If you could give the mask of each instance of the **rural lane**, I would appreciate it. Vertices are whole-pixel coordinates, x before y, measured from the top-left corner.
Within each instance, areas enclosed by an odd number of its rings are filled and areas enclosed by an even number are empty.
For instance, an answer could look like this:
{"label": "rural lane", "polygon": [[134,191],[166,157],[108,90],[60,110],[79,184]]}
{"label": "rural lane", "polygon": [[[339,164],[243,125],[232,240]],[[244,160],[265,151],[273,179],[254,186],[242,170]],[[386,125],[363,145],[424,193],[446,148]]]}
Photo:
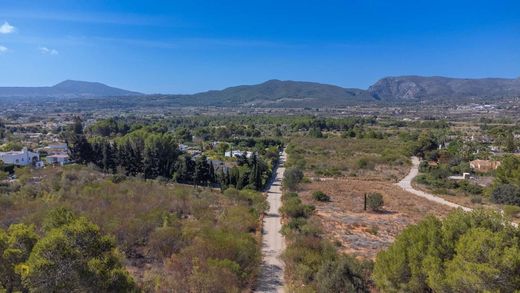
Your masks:
{"label": "rural lane", "polygon": [[424,198],[430,201],[434,202],[454,208],[460,208],[467,212],[473,210],[467,207],[450,202],[432,194],[421,191],[416,189],[412,186],[412,182],[414,178],[418,175],[418,171],[420,162],[419,158],[415,157],[412,157],[412,167],[408,175],[396,184],[404,190],[408,192]]}
{"label": "rural lane", "polygon": [[279,210],[282,204],[281,200],[282,192],[282,182],[283,174],[285,170],[284,165],[286,158],[285,148],[280,157],[279,164],[275,171],[275,175],[272,179],[267,190],[267,200],[269,205],[269,209],[263,220],[262,239],[262,261],[261,272],[255,292],[284,292],[284,284],[283,280],[284,274],[284,264],[280,257],[285,247],[284,237],[281,233],[282,224]]}

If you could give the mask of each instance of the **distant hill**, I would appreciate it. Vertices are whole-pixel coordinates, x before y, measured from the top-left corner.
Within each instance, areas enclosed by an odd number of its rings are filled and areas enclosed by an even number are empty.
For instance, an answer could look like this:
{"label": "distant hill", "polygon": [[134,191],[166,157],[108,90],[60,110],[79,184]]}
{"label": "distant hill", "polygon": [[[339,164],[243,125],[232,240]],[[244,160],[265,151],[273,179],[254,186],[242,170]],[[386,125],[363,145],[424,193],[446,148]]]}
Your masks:
{"label": "distant hill", "polygon": [[304,107],[308,106],[313,107],[342,105],[354,103],[367,102],[374,99],[365,91],[360,89],[355,89],[343,88],[338,86],[311,82],[271,80],[257,85],[244,85],[232,87],[217,91],[215,90],[182,97],[180,98],[187,98],[192,103],[203,105],[242,106],[298,107]]}
{"label": "distant hill", "polygon": [[450,100],[456,102],[463,102],[475,98],[494,98],[513,97],[520,96],[520,79],[487,78],[479,79],[467,79],[440,77],[404,76],[383,78],[368,88],[369,94],[378,99],[384,101],[429,101]]}
{"label": "distant hill", "polygon": [[[345,106],[371,103],[375,105],[380,104],[390,105],[404,103],[450,103],[461,104],[471,102],[485,102],[505,98],[520,97],[520,79],[489,78],[479,79],[467,79],[440,77],[403,76],[383,78],[367,89],[345,88],[333,85],[310,82],[271,80],[255,85],[242,85],[219,90],[214,90],[188,95],[162,94],[148,95],[116,88],[99,83],[68,80],[51,87],[0,87],[0,97],[38,97],[84,99],[91,98],[96,99],[111,98],[111,105],[125,107],[170,106],[183,107],[212,106],[235,107],[313,108]],[[124,99],[113,99],[121,96]]]}
{"label": "distant hill", "polygon": [[108,97],[135,96],[139,96],[144,94],[111,87],[101,83],[67,80],[50,87],[0,87],[0,97],[9,98],[85,98]]}

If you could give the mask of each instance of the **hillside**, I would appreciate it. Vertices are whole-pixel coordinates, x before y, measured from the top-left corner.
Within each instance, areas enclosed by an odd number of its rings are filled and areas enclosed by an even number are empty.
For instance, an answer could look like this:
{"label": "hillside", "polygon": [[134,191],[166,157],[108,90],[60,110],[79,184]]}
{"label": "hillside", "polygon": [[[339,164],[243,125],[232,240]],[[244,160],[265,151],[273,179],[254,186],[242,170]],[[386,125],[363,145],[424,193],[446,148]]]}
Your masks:
{"label": "hillside", "polygon": [[447,100],[459,102],[464,102],[469,99],[478,98],[496,98],[520,96],[520,79],[487,78],[481,79],[465,79],[441,77],[400,76],[398,77],[389,77],[381,79],[368,89],[369,94],[382,101],[420,101]]}
{"label": "hillside", "polygon": [[[112,87],[99,83],[68,80],[50,87],[0,87],[0,97],[32,98],[95,99],[111,98],[110,104],[114,107],[128,107],[137,106],[141,107],[156,106],[191,107],[204,106],[239,107],[309,108],[332,107],[365,104],[386,104],[443,103],[462,104],[472,102],[483,102],[509,98],[520,97],[520,79],[491,78],[477,79],[465,79],[442,77],[403,76],[383,78],[367,89],[345,88],[334,85],[311,82],[271,80],[255,85],[243,85],[226,88],[222,90],[214,90],[188,95],[164,94],[146,95]],[[123,99],[113,99],[119,96]]]}
{"label": "hillside", "polygon": [[373,99],[365,90],[344,88],[338,86],[311,82],[270,80],[256,85],[245,85],[227,88],[219,91],[210,91],[196,94],[189,96],[189,102],[201,105],[242,106],[296,107],[312,107],[331,106],[373,101]]}
{"label": "hillside", "polygon": [[53,86],[47,87],[0,87],[0,97],[9,98],[84,98],[103,97],[126,96],[132,96],[143,95],[140,93],[134,92],[108,86],[102,83],[67,80]]}

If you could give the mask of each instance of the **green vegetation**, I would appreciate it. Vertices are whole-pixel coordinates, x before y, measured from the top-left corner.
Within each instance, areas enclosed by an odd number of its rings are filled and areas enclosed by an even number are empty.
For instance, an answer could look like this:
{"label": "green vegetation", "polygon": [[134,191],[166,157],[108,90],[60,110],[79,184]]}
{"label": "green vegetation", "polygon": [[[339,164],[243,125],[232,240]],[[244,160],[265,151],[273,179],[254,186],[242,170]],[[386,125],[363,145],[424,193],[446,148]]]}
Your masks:
{"label": "green vegetation", "polygon": [[306,172],[311,172],[318,176],[331,177],[345,175],[354,172],[364,172],[371,173],[395,179],[399,176],[399,170],[409,163],[409,153],[407,149],[407,142],[402,142],[397,136],[390,136],[379,139],[380,138],[350,137],[340,137],[336,134],[330,134],[326,139],[318,139],[307,136],[303,137],[293,137],[287,148],[288,158],[288,166],[295,166]]}
{"label": "green vegetation", "polygon": [[319,223],[313,216],[314,206],[303,204],[295,192],[285,192],[282,198],[283,204],[281,211],[287,223],[282,227],[288,243],[286,250],[283,255],[283,259],[286,265],[286,270],[290,283],[290,289],[295,292],[369,292],[369,276],[371,267],[371,263],[362,263],[349,256],[339,255],[332,244],[323,237]]}
{"label": "green vegetation", "polygon": [[321,191],[316,191],[314,192],[313,192],[312,196],[314,200],[322,202],[326,202],[330,201],[330,196]]}
{"label": "green vegetation", "polygon": [[367,205],[370,210],[375,211],[380,211],[384,204],[383,197],[380,193],[374,192],[375,193],[370,193],[367,195],[366,196]]}
{"label": "green vegetation", "polygon": [[[173,289],[178,292],[200,292],[206,290],[218,292],[238,292],[251,287],[260,264],[260,247],[257,235],[260,228],[260,217],[267,206],[263,195],[251,190],[228,189],[223,193],[210,190],[176,185],[166,185],[156,181],[128,178],[121,181],[81,166],[75,165],[61,169],[29,170],[17,174],[21,185],[0,197],[0,228],[10,228],[5,232],[0,232],[0,249],[15,247],[20,250],[8,255],[10,265],[6,274],[19,276],[11,279],[13,285],[2,282],[1,287],[27,288],[37,292],[68,291],[112,291],[127,292],[140,289],[158,291]],[[24,248],[11,238],[23,236]],[[64,278],[65,282],[54,282],[58,278]],[[131,277],[127,272],[127,268],[131,268]]]}
{"label": "green vegetation", "polygon": [[501,164],[496,171],[495,181],[494,181],[490,197],[491,201],[495,203],[520,206],[520,158],[513,156],[506,156],[501,162]]}
{"label": "green vegetation", "polygon": [[477,210],[469,213],[460,210],[452,212],[445,220],[439,220],[431,216],[403,231],[389,249],[378,254],[374,269],[373,278],[379,289],[385,292],[431,292],[513,292],[520,287],[520,261],[519,230],[510,225],[499,213]]}
{"label": "green vegetation", "polygon": [[297,167],[288,167],[284,172],[283,185],[290,190],[294,190],[297,186],[302,180],[304,176],[302,171]]}
{"label": "green vegetation", "polygon": [[46,234],[39,240],[33,225],[12,224],[6,232],[0,229],[0,251],[3,257],[0,272],[2,279],[2,286],[9,292],[16,290],[36,292],[77,291],[97,291],[130,292],[136,289],[133,281],[122,265],[120,257],[116,249],[112,238],[101,235],[99,227],[84,218],[71,217],[69,211],[61,211],[50,214],[48,222],[53,222],[52,226],[47,226]]}
{"label": "green vegetation", "polygon": [[[88,132],[83,131],[82,123],[78,118],[74,124],[65,134],[71,153],[72,159],[78,163],[94,165],[105,173],[119,173],[129,176],[136,176],[151,179],[173,180],[177,182],[202,186],[219,186],[223,189],[230,187],[241,189],[246,188],[261,190],[271,175],[271,171],[277,160],[277,148],[281,143],[273,141],[252,141],[253,145],[259,147],[249,159],[245,155],[237,158],[236,165],[231,168],[220,166],[214,166],[212,161],[204,154],[199,155],[195,158],[188,154],[183,154],[178,148],[178,143],[186,135],[181,132],[180,137],[159,126],[140,127],[129,133],[129,127],[118,120],[102,120],[90,127]],[[114,135],[114,132],[122,136],[111,139],[107,136]],[[86,133],[103,135],[89,137]]]}

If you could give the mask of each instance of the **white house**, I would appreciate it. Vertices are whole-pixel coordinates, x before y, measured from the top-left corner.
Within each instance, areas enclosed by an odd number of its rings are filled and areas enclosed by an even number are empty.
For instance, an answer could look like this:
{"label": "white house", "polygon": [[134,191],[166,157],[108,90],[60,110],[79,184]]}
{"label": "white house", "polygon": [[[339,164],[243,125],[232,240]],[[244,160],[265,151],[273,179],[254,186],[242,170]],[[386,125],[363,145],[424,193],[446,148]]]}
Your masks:
{"label": "white house", "polygon": [[47,163],[53,165],[57,164],[62,166],[69,163],[70,162],[69,155],[67,154],[53,154],[55,155],[50,155],[46,157],[46,159]]}
{"label": "white house", "polygon": [[55,144],[46,146],[46,147],[43,149],[49,153],[55,154],[60,153],[67,153],[68,151],[68,149],[67,144],[63,143],[64,144]]}
{"label": "white house", "polygon": [[253,154],[252,152],[242,151],[237,150],[233,151],[226,151],[225,153],[225,157],[241,157],[245,155],[247,159],[248,158],[251,158]]}
{"label": "white house", "polygon": [[4,162],[6,164],[13,164],[19,166],[25,166],[33,164],[38,164],[36,163],[40,161],[39,158],[39,153],[32,152],[30,151],[25,147],[20,151],[19,151],[0,152],[0,160]]}

